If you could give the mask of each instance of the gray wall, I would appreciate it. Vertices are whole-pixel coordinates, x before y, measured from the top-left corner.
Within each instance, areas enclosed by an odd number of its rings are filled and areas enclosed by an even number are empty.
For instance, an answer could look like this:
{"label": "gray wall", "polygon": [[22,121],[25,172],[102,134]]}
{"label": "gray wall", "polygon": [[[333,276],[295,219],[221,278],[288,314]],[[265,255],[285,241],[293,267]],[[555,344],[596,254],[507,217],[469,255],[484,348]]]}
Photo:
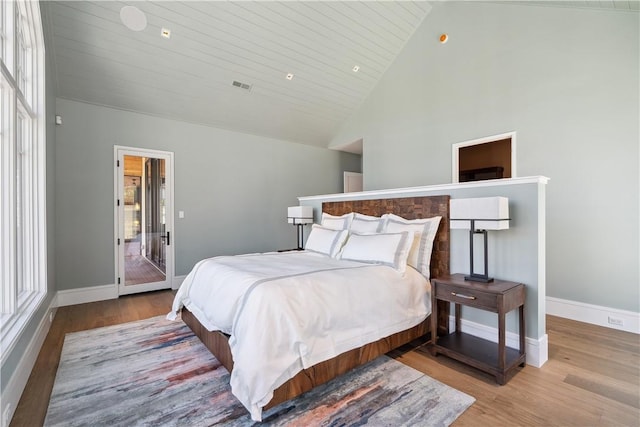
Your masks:
{"label": "gray wall", "polygon": [[[286,223],[286,207],[298,204],[296,197],[301,194],[315,194],[342,191],[343,170],[360,170],[360,156],[335,151],[176,121],[61,99],[57,99],[56,112],[63,117],[63,125],[57,127],[56,156],[56,282],[59,290],[114,284],[113,228],[114,173],[113,156],[114,145],[148,148],[175,152],[175,240],[176,275],[186,275],[198,260],[211,256],[293,248],[296,242],[295,228]],[[178,210],[185,211],[185,219],[177,219]]]}
{"label": "gray wall", "polygon": [[[551,179],[547,189],[547,296],[636,312],[640,312],[639,245],[639,116],[639,39],[639,13],[467,2],[438,2],[367,100],[331,143],[336,146],[362,137],[364,141],[363,170],[366,190],[451,182],[451,144],[511,131],[517,131],[517,176],[545,175]],[[448,44],[440,44],[437,37],[444,32],[449,34]]]}

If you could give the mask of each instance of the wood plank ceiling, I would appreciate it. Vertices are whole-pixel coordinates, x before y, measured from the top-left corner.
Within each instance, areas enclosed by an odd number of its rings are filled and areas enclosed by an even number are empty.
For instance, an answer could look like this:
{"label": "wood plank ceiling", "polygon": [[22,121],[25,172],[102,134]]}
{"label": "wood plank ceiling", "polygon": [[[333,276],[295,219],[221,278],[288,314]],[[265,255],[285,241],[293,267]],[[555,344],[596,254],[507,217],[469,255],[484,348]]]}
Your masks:
{"label": "wood plank ceiling", "polygon": [[629,11],[640,11],[640,2],[637,0],[519,0],[515,0],[506,2],[516,4],[540,5],[557,7],[583,8],[588,9],[604,9],[628,12]]}
{"label": "wood plank ceiling", "polygon": [[[424,1],[163,1],[41,1],[47,45],[53,53],[58,97],[139,112],[269,137],[325,147],[342,124],[359,106],[371,91],[431,9],[431,5]],[[638,0],[556,1],[506,1],[517,4],[626,10],[637,12]],[[131,31],[120,20],[121,8],[134,5],[146,14],[147,26],[143,31]],[[169,40],[160,36],[163,27],[172,31]],[[234,80],[249,85],[250,91],[233,85]],[[287,80],[287,73],[293,73],[293,79]]]}
{"label": "wood plank ceiling", "polygon": [[[249,2],[189,1],[47,1],[42,3],[45,19],[45,34],[53,40],[48,46],[53,50],[58,97],[139,112],[291,141],[326,147],[331,136],[364,100],[430,10],[430,5],[423,1],[383,2],[307,2],[265,1]],[[127,5],[137,6],[146,15],[147,27],[138,32],[127,29],[120,18],[120,10]],[[234,80],[251,85],[250,91],[235,87]],[[163,27],[171,31],[170,40],[160,36]],[[293,79],[287,80],[287,73],[293,73]]]}

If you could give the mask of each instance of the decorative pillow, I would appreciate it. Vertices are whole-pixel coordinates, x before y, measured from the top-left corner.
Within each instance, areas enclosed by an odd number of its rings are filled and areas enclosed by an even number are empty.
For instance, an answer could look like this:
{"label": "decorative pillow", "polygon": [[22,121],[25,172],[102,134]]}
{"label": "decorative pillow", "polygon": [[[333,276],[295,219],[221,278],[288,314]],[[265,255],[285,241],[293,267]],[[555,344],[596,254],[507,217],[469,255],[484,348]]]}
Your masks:
{"label": "decorative pillow", "polygon": [[380,217],[371,216],[358,213],[355,213],[353,218],[349,229],[351,233],[362,234],[369,234],[374,233],[381,232],[384,223],[382,218]]}
{"label": "decorative pillow", "polygon": [[336,216],[328,214],[324,212],[322,214],[321,224],[323,227],[335,230],[344,230],[349,229],[349,227],[353,218],[353,213],[348,213],[340,216]]}
{"label": "decorative pillow", "polygon": [[313,224],[312,229],[310,233],[305,246],[305,250],[325,254],[331,257],[336,257],[343,245],[348,235],[348,230],[334,230],[323,227],[317,224]]}
{"label": "decorative pillow", "polygon": [[408,252],[412,242],[410,233],[406,232],[394,233],[368,234],[350,234],[350,235],[341,252],[340,258],[344,260],[356,261],[375,264],[389,265],[403,274],[406,269]]}
{"label": "decorative pillow", "polygon": [[433,218],[409,220],[393,214],[385,214],[384,232],[398,232],[405,231],[414,233],[414,238],[409,253],[407,264],[415,268],[428,279],[430,278],[430,263],[434,239],[442,216],[431,217]]}

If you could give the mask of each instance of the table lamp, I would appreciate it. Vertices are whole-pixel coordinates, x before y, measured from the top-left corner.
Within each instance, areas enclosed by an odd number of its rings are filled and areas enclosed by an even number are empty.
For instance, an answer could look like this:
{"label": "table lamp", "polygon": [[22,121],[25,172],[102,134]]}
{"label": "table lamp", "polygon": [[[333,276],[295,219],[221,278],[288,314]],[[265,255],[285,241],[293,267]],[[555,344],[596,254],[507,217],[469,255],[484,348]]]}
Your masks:
{"label": "table lamp", "polygon": [[[509,228],[509,215],[508,198],[504,197],[487,197],[483,198],[450,199],[450,229],[468,229],[470,240],[470,274],[464,280],[473,281],[488,283],[494,280],[488,276],[488,257],[487,230],[503,230]],[[482,274],[476,273],[474,269],[474,234],[480,234],[483,236],[484,248],[483,256],[484,260],[484,270]]]}
{"label": "table lamp", "polygon": [[313,223],[313,207],[309,206],[295,206],[291,207],[288,207],[288,223],[292,224],[297,226],[297,249],[302,251],[304,242],[303,239],[303,228],[305,224]]}

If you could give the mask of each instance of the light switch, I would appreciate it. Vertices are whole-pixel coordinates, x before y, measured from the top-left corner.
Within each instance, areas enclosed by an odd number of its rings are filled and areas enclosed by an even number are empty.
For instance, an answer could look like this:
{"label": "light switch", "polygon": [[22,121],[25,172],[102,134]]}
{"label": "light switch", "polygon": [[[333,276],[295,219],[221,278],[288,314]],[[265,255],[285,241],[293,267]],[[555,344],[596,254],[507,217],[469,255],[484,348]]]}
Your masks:
{"label": "light switch", "polygon": [[179,211],[178,214],[179,218],[184,218],[184,211]]}

